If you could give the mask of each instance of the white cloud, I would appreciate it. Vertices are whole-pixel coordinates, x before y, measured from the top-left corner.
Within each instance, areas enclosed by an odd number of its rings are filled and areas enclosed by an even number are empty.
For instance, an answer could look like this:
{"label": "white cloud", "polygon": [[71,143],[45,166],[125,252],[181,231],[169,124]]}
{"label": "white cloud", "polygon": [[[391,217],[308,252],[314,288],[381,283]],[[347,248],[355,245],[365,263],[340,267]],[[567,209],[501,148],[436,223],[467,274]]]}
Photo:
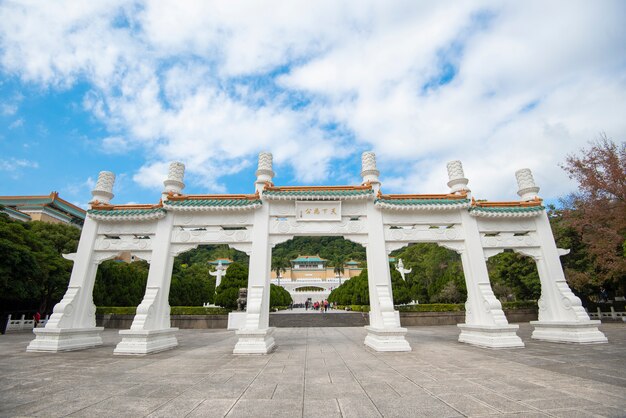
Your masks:
{"label": "white cloud", "polygon": [[37,162],[24,159],[9,158],[11,159],[0,159],[0,170],[2,171],[13,172],[17,171],[21,169],[30,168],[38,168],[39,166]]}
{"label": "white cloud", "polygon": [[8,129],[12,129],[10,130],[16,129],[23,126],[24,124],[24,119],[22,118],[18,118],[11,123],[9,124]]}
{"label": "white cloud", "polygon": [[620,141],[626,137],[626,24],[626,4],[616,1],[494,2],[338,2],[327,0],[316,2],[183,2],[165,1],[67,3],[5,2],[0,7],[0,65],[5,72],[19,75],[24,82],[62,89],[82,80],[92,85],[83,106],[108,127],[110,134],[101,141],[102,152],[142,152],[146,162],[132,177],[139,185],[160,190],[170,160],[182,160],[187,165],[188,181],[215,192],[225,190],[220,177],[238,172],[254,163],[257,151],[272,150],[277,166],[289,166],[299,182],[310,183],[355,178],[343,167],[369,148],[377,152],[386,191],[433,193],[446,191],[445,161],[461,158],[476,196],[509,199],[515,197],[515,169],[531,167],[545,197],[564,195],[574,186],[558,166],[568,152],[575,152],[602,131]]}

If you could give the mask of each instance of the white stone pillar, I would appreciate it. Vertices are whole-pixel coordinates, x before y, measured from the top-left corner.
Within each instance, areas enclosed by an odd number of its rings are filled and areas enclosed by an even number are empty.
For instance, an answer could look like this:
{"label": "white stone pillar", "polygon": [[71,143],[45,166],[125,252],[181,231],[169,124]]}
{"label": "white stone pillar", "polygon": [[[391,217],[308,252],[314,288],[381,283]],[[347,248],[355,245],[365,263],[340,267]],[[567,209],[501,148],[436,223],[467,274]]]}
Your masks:
{"label": "white stone pillar", "polygon": [[608,343],[607,337],[597,328],[602,321],[596,320],[591,320],[582,306],[580,299],[573,294],[566,281],[559,257],[559,252],[556,246],[547,214],[545,212],[535,218],[536,231],[541,244],[540,251],[518,251],[521,253],[533,257],[536,262],[541,284],[541,296],[538,302],[539,311],[538,320],[530,323],[535,327],[531,338],[555,342],[578,343]]}
{"label": "white stone pillar", "polygon": [[[68,288],[63,298],[53,309],[53,313],[45,327],[33,329],[37,337],[27,346],[27,351],[50,351],[54,352],[87,348],[103,344],[100,334],[103,328],[95,326],[95,306],[93,302],[93,289],[99,261],[95,256],[94,249],[98,228],[98,223],[87,215],[83,226],[76,254]],[[113,196],[112,190],[115,178],[114,173],[102,171],[99,175],[96,186],[92,192],[93,199],[91,203],[108,203]]]}
{"label": "white stone pillar", "polygon": [[269,328],[269,308],[271,265],[271,247],[269,243],[269,201],[264,201],[261,207],[257,209],[254,215],[254,225],[250,257],[245,325],[235,332],[239,339],[233,350],[233,354],[266,354],[277,348],[273,336],[274,328]]}
{"label": "white stone pillar", "polygon": [[[385,244],[384,231],[382,212],[374,206],[374,200],[366,201],[367,208],[368,240],[366,248],[370,305],[370,325],[366,327],[367,333],[364,344],[377,351],[411,351],[411,347],[405,339],[406,329],[401,327],[399,313],[394,307],[391,280],[388,257]],[[375,193],[379,192],[381,185],[374,152],[363,152],[362,157],[362,168],[361,173],[363,184],[370,183]]]}
{"label": "white stone pillar", "polygon": [[509,324],[503,312],[501,304],[494,294],[491,287],[483,249],[476,219],[469,215],[468,211],[461,211],[462,226],[465,238],[462,248],[454,248],[461,256],[468,297],[465,304],[466,312],[465,324],[457,325],[462,330],[458,341],[479,346],[493,348],[509,348],[524,347],[523,343],[516,333],[519,325]]}
{"label": "white stone pillar", "polygon": [[258,158],[258,168],[255,174],[257,178],[255,182],[255,188],[258,193],[262,193],[264,187],[266,183],[271,183],[274,176],[273,165],[273,157],[271,153],[267,152],[260,152]]}
{"label": "white stone pillar", "polygon": [[[141,304],[137,307],[137,311],[130,329],[118,331],[123,339],[115,348],[114,354],[121,355],[128,355],[147,354],[166,350],[176,347],[178,343],[175,335],[179,328],[171,328],[170,315],[169,295],[173,265],[175,255],[171,250],[171,244],[174,214],[169,212],[165,217],[159,220],[157,224],[145,294]],[[180,193],[184,185],[183,181],[184,167],[181,163],[171,163],[167,180],[164,181],[165,192]]]}

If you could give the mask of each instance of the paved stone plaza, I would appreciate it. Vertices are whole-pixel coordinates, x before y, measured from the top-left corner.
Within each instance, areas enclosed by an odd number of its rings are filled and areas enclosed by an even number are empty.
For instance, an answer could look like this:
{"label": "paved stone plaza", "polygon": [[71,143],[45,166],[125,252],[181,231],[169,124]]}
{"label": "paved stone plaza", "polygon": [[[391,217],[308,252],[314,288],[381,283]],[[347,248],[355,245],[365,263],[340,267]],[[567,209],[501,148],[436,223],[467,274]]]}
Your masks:
{"label": "paved stone plaza", "polygon": [[601,328],[611,343],[598,345],[572,345],[530,341],[531,327],[523,323],[519,332],[527,348],[500,350],[482,349],[455,342],[459,332],[455,326],[409,328],[407,338],[413,348],[411,353],[378,353],[367,350],[362,343],[366,333],[363,328],[281,328],[276,330],[277,351],[267,356],[235,356],[231,354],[236,338],[233,332],[222,330],[180,330],[178,349],[142,357],[115,357],[112,352],[120,337],[114,329],[104,331],[104,346],[94,349],[56,354],[24,352],[33,335],[29,332],[0,336],[0,416],[123,416],[260,417],[264,416],[367,417],[391,416],[396,417],[428,416],[441,417],[472,416],[555,416],[559,417],[626,416],[626,324],[603,324]]}

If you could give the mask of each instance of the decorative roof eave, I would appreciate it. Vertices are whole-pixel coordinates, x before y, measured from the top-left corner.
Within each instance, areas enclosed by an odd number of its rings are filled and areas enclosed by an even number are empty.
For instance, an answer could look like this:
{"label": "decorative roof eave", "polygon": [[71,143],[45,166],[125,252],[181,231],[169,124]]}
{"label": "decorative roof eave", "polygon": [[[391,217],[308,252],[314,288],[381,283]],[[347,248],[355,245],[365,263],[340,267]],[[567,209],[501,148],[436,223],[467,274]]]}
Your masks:
{"label": "decorative roof eave", "polygon": [[173,211],[232,211],[239,211],[254,210],[262,206],[262,202],[258,194],[234,194],[226,195],[170,195],[167,200],[163,202],[165,209]]}
{"label": "decorative roof eave", "polygon": [[360,186],[286,186],[276,187],[266,183],[263,193],[263,197],[269,200],[359,200],[374,199],[374,192],[370,183]]}
{"label": "decorative roof eave", "polygon": [[161,219],[165,217],[167,212],[163,207],[162,203],[155,205],[145,204],[123,205],[116,205],[104,204],[96,201],[92,203],[92,209],[87,211],[87,216],[95,220],[116,222],[137,221],[149,221]]}
{"label": "decorative roof eave", "polygon": [[495,202],[478,202],[473,200],[471,208],[469,210],[471,216],[478,217],[500,218],[505,217],[534,217],[539,215],[544,212],[545,208],[542,204],[542,200],[536,197],[536,198],[530,201]]}
{"label": "decorative roof eave", "polygon": [[438,211],[445,210],[445,211],[469,208],[472,202],[467,198],[467,193],[451,194],[435,194],[413,195],[384,195],[379,193],[378,197],[375,203],[378,208],[385,209],[406,211],[412,211],[416,210],[423,211]]}

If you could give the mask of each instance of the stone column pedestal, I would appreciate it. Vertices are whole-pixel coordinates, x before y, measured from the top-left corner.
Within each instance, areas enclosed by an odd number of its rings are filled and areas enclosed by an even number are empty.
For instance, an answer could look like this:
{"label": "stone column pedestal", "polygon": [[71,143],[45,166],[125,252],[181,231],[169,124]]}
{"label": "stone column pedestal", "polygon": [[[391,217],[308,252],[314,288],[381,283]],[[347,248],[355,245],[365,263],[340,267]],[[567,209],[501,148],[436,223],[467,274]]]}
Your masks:
{"label": "stone column pedestal", "polygon": [[535,327],[531,337],[534,339],[552,342],[565,343],[593,344],[604,343],[608,343],[608,339],[598,328],[601,322],[598,320],[590,320],[581,322],[558,322],[536,321],[532,321],[529,323]]}
{"label": "stone column pedestal", "polygon": [[147,330],[120,330],[119,333],[123,338],[121,342],[116,347],[114,351],[114,355],[144,355],[172,349],[178,345],[177,339],[175,335],[179,328],[167,328],[169,329]]}
{"label": "stone column pedestal", "polygon": [[26,351],[31,352],[53,352],[77,350],[98,346],[103,344],[100,334],[104,328],[102,327],[91,327],[87,328],[33,328],[36,337],[28,346]]}
{"label": "stone column pedestal", "polygon": [[275,341],[273,335],[275,328],[271,327],[264,329],[241,329],[236,331],[236,335],[238,336],[238,340],[233,351],[233,354],[267,354],[273,351],[276,347]]}
{"label": "stone column pedestal", "polygon": [[516,333],[520,326],[512,324],[502,325],[479,325],[457,324],[461,332],[457,341],[485,348],[523,348],[524,344]]}
{"label": "stone column pedestal", "polygon": [[380,352],[408,352],[412,351],[411,347],[405,338],[407,332],[406,328],[399,327],[395,328],[378,328],[371,326],[366,326],[365,329],[368,333],[364,341],[364,344],[374,350]]}

